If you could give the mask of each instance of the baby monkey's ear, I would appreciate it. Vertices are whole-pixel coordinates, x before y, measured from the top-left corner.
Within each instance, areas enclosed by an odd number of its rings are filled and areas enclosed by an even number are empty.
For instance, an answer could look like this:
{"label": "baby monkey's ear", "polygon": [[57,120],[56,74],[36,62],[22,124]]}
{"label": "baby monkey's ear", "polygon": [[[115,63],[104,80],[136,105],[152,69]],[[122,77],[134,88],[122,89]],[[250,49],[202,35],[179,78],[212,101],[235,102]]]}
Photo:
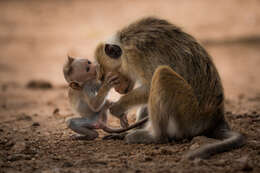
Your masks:
{"label": "baby monkey's ear", "polygon": [[71,64],[74,60],[74,58],[69,55],[68,56],[68,63]]}
{"label": "baby monkey's ear", "polygon": [[105,77],[104,70],[99,64],[97,66],[96,64],[96,69],[97,79],[103,82]]}
{"label": "baby monkey's ear", "polygon": [[82,90],[83,88],[83,86],[76,82],[71,82],[69,83],[69,87],[70,87],[75,90]]}

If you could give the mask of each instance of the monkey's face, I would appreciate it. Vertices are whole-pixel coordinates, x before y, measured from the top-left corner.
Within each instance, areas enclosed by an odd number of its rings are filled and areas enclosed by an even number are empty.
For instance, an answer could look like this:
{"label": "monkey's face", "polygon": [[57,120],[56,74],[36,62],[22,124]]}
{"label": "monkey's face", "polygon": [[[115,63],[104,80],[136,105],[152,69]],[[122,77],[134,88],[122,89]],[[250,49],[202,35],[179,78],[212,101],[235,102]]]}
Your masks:
{"label": "monkey's face", "polygon": [[95,53],[95,57],[98,63],[99,64],[97,70],[98,68],[97,76],[99,80],[103,81],[105,77],[105,75],[109,72],[115,73],[119,76],[120,82],[115,88],[116,91],[121,94],[125,94],[132,90],[134,86],[134,82],[130,78],[129,74],[125,73],[123,66],[123,51],[120,46],[119,46],[115,44],[100,44],[97,48]]}
{"label": "monkey's face", "polygon": [[69,83],[72,82],[83,83],[87,81],[88,80],[97,78],[96,77],[96,66],[92,64],[92,62],[86,59],[76,59],[69,57],[67,64],[67,65],[64,66],[64,74],[65,78]]}

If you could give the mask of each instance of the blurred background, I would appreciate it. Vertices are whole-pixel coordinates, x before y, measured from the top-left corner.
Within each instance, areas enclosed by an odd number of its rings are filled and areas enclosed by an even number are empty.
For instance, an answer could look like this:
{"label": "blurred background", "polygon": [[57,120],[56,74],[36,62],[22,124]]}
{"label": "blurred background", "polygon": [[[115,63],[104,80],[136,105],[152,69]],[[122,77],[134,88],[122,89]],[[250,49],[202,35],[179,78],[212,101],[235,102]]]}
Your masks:
{"label": "blurred background", "polygon": [[212,56],[220,72],[226,91],[227,96],[237,95],[237,92],[242,93],[249,91],[260,92],[259,79],[258,77],[260,61],[260,1],[256,0],[221,0],[217,1],[209,0],[198,0],[194,1],[184,0],[166,0],[162,1],[148,0],[115,0],[111,1],[101,0],[79,0],[75,1],[59,0],[55,1],[51,0],[0,0],[0,82],[6,82],[13,80],[22,84],[32,79],[46,79],[57,85],[64,84],[61,69],[68,53],[74,56],[84,57],[93,59],[93,54],[95,47],[99,42],[104,40],[112,34],[118,29],[141,17],[150,15],[164,18],[181,27],[186,31],[196,37],[207,49]]}
{"label": "blurred background", "polygon": [[[166,0],[71,0],[0,0],[0,144],[0,172],[45,172],[107,172],[168,172],[210,172],[234,172],[249,171],[260,172],[260,141],[259,137],[260,129],[260,9],[260,0]],[[100,131],[100,138],[92,141],[70,141],[70,136],[74,134],[66,125],[66,120],[75,115],[72,111],[67,98],[67,87],[62,72],[62,67],[67,58],[67,54],[78,57],[84,57],[93,60],[93,54],[96,46],[100,41],[104,41],[117,30],[133,21],[151,15],[166,19],[179,26],[192,35],[205,47],[212,56],[222,79],[226,95],[225,104],[226,108],[225,115],[232,128],[245,134],[248,139],[248,144],[241,149],[221,154],[208,161],[181,162],[183,153],[204,143],[210,143],[209,139],[197,137],[190,141],[161,145],[125,145],[123,141],[103,141],[101,137],[107,134]],[[45,80],[47,85],[37,87],[26,84],[36,80]],[[118,119],[109,116],[109,125],[118,127],[119,123]],[[135,109],[127,116],[131,124],[135,119]],[[118,95],[113,92],[108,99],[117,99]]]}

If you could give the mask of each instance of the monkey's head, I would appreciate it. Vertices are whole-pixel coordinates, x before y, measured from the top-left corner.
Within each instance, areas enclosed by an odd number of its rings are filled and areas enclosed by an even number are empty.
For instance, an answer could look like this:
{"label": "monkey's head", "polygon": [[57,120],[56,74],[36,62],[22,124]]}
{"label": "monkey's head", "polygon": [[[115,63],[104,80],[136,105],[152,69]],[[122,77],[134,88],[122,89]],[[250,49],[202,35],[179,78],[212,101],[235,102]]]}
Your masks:
{"label": "monkey's head", "polygon": [[115,43],[102,43],[97,46],[95,53],[95,56],[96,60],[99,65],[97,75],[99,80],[103,81],[105,76],[108,72],[116,73],[119,76],[120,80],[120,84],[116,86],[115,85],[115,89],[118,93],[122,94],[125,94],[132,90],[134,86],[134,82],[131,78],[128,72],[129,71],[124,69],[126,69],[125,64],[123,60],[124,56],[124,52],[120,45]]}
{"label": "monkey's head", "polygon": [[81,84],[91,79],[95,79],[96,77],[96,67],[92,62],[87,59],[76,59],[69,56],[68,55],[68,59],[63,68],[63,73],[65,78],[68,83],[75,82]]}

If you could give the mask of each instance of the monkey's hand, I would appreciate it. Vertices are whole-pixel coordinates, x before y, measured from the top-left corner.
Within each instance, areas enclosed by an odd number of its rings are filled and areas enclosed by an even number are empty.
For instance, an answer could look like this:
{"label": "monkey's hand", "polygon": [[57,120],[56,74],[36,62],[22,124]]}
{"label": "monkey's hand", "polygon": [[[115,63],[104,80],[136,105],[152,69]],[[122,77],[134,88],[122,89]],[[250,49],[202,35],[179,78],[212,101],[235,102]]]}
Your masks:
{"label": "monkey's hand", "polygon": [[103,86],[108,89],[110,89],[116,85],[118,85],[120,82],[119,76],[114,74],[111,72],[107,74],[104,81]]}
{"label": "monkey's hand", "polygon": [[[127,114],[122,114],[124,115],[117,117],[119,116],[115,116],[116,117],[119,118],[121,127],[125,128],[129,126],[128,119],[127,118]],[[115,103],[112,102],[107,100],[104,106],[105,107],[108,109],[109,108]],[[113,117],[114,115],[112,113]]]}
{"label": "monkey's hand", "polygon": [[132,90],[134,86],[134,84],[128,79],[122,76],[118,77],[120,78],[120,83],[114,86],[115,91],[121,94],[125,94]]}
{"label": "monkey's hand", "polygon": [[69,87],[75,90],[82,90],[82,86],[80,86],[80,84],[76,82],[70,82],[69,85]]}
{"label": "monkey's hand", "polygon": [[124,110],[122,106],[120,104],[116,103],[112,104],[112,106],[110,106],[109,110],[111,114],[119,118],[119,119],[125,115],[126,110]]}

